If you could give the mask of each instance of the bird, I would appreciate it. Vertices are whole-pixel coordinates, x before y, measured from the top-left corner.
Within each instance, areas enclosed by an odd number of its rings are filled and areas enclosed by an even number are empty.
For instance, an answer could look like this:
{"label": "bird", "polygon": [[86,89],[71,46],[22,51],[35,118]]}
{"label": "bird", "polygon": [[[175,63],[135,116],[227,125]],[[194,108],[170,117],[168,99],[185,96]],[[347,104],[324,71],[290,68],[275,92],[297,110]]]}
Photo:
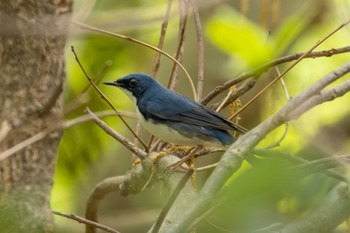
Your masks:
{"label": "bird", "polygon": [[142,125],[147,131],[163,141],[177,145],[188,146],[224,147],[232,144],[236,139],[230,133],[230,131],[238,131],[242,133],[247,132],[244,128],[225,119],[216,112],[203,104],[196,102],[185,96],[164,87],[157,81],[149,75],[142,73],[133,73],[114,81],[104,82],[104,84],[120,88],[132,100],[135,105],[136,113]]}

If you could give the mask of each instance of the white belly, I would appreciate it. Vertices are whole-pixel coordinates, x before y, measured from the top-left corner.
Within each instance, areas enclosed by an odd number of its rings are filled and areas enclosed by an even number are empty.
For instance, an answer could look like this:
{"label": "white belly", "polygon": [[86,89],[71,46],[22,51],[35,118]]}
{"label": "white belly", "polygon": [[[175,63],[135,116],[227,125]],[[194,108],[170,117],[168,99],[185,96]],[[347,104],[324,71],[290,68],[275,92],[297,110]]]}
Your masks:
{"label": "white belly", "polygon": [[154,124],[149,121],[145,121],[144,117],[142,115],[138,110],[136,107],[136,111],[139,119],[142,125],[147,131],[155,136],[160,139],[166,142],[172,143],[176,145],[181,145],[194,146],[198,145],[209,146],[218,146],[222,145],[218,142],[212,141],[213,142],[204,141],[203,139],[195,137],[191,138],[184,137],[184,136],[177,131],[173,129],[162,124]]}

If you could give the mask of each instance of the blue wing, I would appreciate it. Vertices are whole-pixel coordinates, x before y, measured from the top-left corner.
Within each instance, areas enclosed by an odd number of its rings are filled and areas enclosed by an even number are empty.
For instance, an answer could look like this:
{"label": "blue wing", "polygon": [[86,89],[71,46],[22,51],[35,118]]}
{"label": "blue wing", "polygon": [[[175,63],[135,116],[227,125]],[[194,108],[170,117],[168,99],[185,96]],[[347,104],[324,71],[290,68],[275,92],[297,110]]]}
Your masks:
{"label": "blue wing", "polygon": [[205,106],[193,101],[185,96],[178,95],[177,93],[167,90],[167,93],[164,95],[155,95],[150,98],[146,98],[138,103],[140,111],[146,119],[158,119],[156,120],[170,123],[175,122],[180,122],[204,127],[208,127],[221,130],[235,130],[244,133],[247,131],[242,127],[237,125],[230,122],[219,115],[211,109]]}

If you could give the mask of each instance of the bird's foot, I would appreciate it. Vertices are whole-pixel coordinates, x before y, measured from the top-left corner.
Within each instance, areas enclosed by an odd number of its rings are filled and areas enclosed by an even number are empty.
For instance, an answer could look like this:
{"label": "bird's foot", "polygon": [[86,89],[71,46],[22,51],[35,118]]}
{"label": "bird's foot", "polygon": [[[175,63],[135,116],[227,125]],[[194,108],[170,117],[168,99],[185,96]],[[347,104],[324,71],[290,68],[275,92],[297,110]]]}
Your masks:
{"label": "bird's foot", "polygon": [[191,147],[186,149],[188,149],[187,154],[183,157],[177,162],[169,166],[170,168],[175,169],[181,167],[182,164],[187,163],[187,165],[192,166],[193,166],[194,162],[194,154],[199,151],[199,150],[203,148],[200,146],[196,147]]}
{"label": "bird's foot", "polygon": [[137,165],[141,163],[141,159],[136,159],[134,160],[133,160],[131,168],[132,167],[133,168],[137,166]]}
{"label": "bird's foot", "polygon": [[153,163],[155,164],[162,158],[166,155],[174,151],[183,150],[187,150],[191,148],[192,147],[186,146],[173,146],[169,148],[158,153],[153,159]]}

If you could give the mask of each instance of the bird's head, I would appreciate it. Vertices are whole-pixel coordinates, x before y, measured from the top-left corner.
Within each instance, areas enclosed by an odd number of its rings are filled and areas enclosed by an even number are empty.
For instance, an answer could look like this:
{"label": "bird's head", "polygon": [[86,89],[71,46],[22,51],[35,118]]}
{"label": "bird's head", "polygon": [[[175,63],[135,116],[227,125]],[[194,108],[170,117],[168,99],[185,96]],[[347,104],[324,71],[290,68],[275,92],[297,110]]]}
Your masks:
{"label": "bird's head", "polygon": [[126,94],[132,98],[140,99],[146,92],[150,92],[156,88],[160,85],[153,78],[146,74],[138,73],[133,73],[135,74],[131,74],[124,77],[111,82],[104,82],[104,84],[114,86],[116,86],[122,89]]}

